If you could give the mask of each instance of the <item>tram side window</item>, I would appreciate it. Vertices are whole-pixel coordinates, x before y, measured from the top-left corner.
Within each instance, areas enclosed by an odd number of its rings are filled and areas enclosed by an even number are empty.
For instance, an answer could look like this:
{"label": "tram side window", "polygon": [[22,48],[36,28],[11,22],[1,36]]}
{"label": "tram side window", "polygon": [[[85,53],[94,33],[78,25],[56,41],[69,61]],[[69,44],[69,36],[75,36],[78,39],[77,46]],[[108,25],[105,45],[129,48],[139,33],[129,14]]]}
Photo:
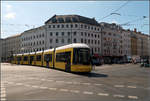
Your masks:
{"label": "tram side window", "polygon": [[37,61],[41,61],[41,55],[37,55],[36,58]]}
{"label": "tram side window", "polygon": [[24,61],[27,61],[28,59],[28,57],[26,56],[24,56]]}
{"label": "tram side window", "polygon": [[70,60],[71,58],[71,52],[65,52],[61,53],[57,53],[56,56],[56,61],[59,62],[67,62],[68,57]]}
{"label": "tram side window", "polygon": [[17,61],[21,61],[21,57],[17,57]]}
{"label": "tram side window", "polygon": [[52,54],[45,54],[44,57],[44,61],[52,61]]}

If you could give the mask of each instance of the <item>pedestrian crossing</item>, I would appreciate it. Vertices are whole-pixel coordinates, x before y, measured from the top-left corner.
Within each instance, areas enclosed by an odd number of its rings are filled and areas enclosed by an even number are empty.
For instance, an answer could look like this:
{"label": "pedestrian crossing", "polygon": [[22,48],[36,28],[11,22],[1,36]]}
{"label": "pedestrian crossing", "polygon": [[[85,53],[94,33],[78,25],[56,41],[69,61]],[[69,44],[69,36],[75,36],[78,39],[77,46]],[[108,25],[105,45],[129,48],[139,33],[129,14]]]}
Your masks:
{"label": "pedestrian crossing", "polygon": [[3,83],[1,83],[0,92],[0,101],[6,101],[6,90]]}

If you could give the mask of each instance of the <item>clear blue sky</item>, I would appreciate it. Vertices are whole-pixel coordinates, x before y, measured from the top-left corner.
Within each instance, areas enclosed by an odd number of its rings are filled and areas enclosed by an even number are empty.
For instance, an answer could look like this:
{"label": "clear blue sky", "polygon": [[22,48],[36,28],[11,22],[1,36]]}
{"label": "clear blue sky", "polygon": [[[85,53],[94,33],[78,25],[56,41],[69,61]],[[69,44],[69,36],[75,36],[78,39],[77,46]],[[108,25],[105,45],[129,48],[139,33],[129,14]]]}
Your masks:
{"label": "clear blue sky", "polygon": [[[137,28],[137,30],[142,32],[146,34],[149,34],[149,5],[149,1],[130,1],[123,7],[119,10],[120,11],[115,12],[121,14],[121,16],[115,14],[110,16],[103,19],[102,18],[113,12],[113,11],[117,9],[127,2],[128,1],[60,1],[62,2],[56,1],[9,1],[5,2],[3,1],[1,5],[1,37],[4,38],[25,31],[25,30],[33,28],[33,24],[35,28],[36,27],[43,25],[46,20],[47,20],[55,14],[57,15],[72,14],[76,14],[92,18],[95,17],[95,19],[99,22],[106,22],[110,23],[115,22],[118,24],[122,24],[128,22],[128,21],[132,21],[130,26],[122,26],[125,28],[134,29],[132,28]],[[148,17],[148,18],[142,19],[144,15]],[[135,20],[137,19],[141,19],[143,20]]]}

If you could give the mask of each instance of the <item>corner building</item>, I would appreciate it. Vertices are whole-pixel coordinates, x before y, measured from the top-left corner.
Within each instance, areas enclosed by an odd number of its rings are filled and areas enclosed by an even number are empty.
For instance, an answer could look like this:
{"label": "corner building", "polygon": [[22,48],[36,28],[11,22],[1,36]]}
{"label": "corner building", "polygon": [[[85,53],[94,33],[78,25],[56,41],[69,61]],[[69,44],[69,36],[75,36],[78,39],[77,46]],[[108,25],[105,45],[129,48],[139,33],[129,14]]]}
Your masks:
{"label": "corner building", "polygon": [[46,47],[45,47],[46,49],[60,47],[58,46],[66,45],[72,43],[84,43],[90,46],[91,49],[93,54],[101,54],[101,30],[100,26],[97,21],[93,18],[89,18],[77,15],[55,15],[45,22],[46,34]]}

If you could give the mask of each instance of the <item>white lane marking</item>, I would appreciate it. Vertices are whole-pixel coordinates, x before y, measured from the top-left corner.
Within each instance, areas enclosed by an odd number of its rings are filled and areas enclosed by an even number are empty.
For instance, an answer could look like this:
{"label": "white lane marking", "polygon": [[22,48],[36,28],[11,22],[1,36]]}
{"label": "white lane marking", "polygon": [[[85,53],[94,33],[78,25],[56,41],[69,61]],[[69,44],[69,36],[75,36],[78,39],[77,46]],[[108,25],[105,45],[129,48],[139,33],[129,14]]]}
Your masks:
{"label": "white lane marking", "polygon": [[60,91],[68,92],[67,91],[69,90],[67,89],[60,89]]}
{"label": "white lane marking", "polygon": [[2,98],[4,97],[0,98],[0,101],[6,101],[6,98]]}
{"label": "white lane marking", "polygon": [[116,94],[112,96],[117,97],[123,98],[126,96],[123,95]]}
{"label": "white lane marking", "polygon": [[98,95],[103,96],[109,96],[109,94],[107,93],[98,93]]}
{"label": "white lane marking", "polygon": [[58,83],[64,83],[64,81],[55,81]]}
{"label": "white lane marking", "polygon": [[16,85],[24,85],[21,83],[16,83]]}
{"label": "white lane marking", "polygon": [[90,83],[81,83],[85,85],[90,85]]}
{"label": "white lane marking", "polygon": [[72,84],[72,82],[66,82],[64,83],[71,84]]}
{"label": "white lane marking", "polygon": [[114,87],[126,87],[123,85],[114,85]]}
{"label": "white lane marking", "polygon": [[93,85],[100,86],[104,84],[102,84],[95,84]]}
{"label": "white lane marking", "polygon": [[93,92],[84,91],[83,94],[93,94]]}
{"label": "white lane marking", "polygon": [[127,88],[136,88],[136,86],[127,86]]}
{"label": "white lane marking", "polygon": [[41,79],[42,81],[46,81],[46,79]]}
{"label": "white lane marking", "polygon": [[50,90],[57,90],[57,88],[47,88]]}
{"label": "white lane marking", "polygon": [[31,86],[34,88],[39,88],[39,86]]}
{"label": "white lane marking", "polygon": [[42,89],[48,89],[48,87],[39,87]]}
{"label": "white lane marking", "polygon": [[1,93],[0,91],[1,94],[5,94],[6,93],[5,89],[1,89]]}
{"label": "white lane marking", "polygon": [[138,99],[138,97],[136,96],[128,96],[128,98],[133,99]]}
{"label": "white lane marking", "polygon": [[6,97],[6,93],[2,94],[1,93],[1,97]]}
{"label": "white lane marking", "polygon": [[70,92],[75,93],[79,93],[81,91],[75,90],[70,90]]}

